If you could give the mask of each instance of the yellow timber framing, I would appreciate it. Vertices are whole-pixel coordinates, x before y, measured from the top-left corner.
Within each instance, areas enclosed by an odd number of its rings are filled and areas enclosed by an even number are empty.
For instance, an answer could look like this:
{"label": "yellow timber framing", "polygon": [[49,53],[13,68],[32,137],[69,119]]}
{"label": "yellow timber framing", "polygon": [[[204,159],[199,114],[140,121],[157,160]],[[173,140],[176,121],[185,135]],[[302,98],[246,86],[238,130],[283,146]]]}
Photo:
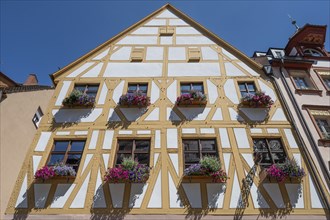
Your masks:
{"label": "yellow timber framing", "polygon": [[[251,168],[241,154],[253,154],[252,137],[280,137],[288,157],[292,158],[294,153],[301,153],[299,148],[291,148],[285,134],[284,129],[292,129],[291,125],[287,120],[279,121],[270,120],[252,125],[231,119],[229,107],[238,112],[238,106],[225,96],[224,85],[228,79],[233,79],[237,97],[240,97],[237,81],[253,81],[259,91],[260,89],[259,80],[274,90],[272,84],[261,70],[260,66],[243,54],[170,5],[168,4],[161,8],[103,44],[52,75],[53,80],[57,86],[46,113],[41,122],[39,128],[24,162],[7,208],[7,213],[56,214],[66,213],[71,214],[92,214],[97,213],[114,214],[118,213],[143,214],[186,214],[190,212],[217,215],[233,215],[237,210],[230,207],[234,176],[237,175],[241,190],[242,184],[241,180],[245,178],[245,172]],[[220,46],[210,46],[218,52],[219,61],[208,61],[201,59],[200,62],[207,63],[219,63],[222,75],[217,77],[168,77],[167,73],[168,63],[175,63],[180,61],[168,61],[168,48],[178,46],[168,45],[153,45],[148,47],[160,46],[164,47],[164,56],[162,61],[145,61],[146,52],[142,62],[163,62],[162,77],[136,78],[123,77],[119,78],[102,77],[110,58],[113,53],[123,47],[113,45],[127,34],[154,17],[164,9],[169,10],[200,31]],[[128,208],[130,190],[130,186],[126,183],[123,205],[124,209],[114,209],[108,183],[103,186],[107,208],[92,209],[94,193],[98,171],[104,176],[107,167],[113,167],[117,149],[116,145],[118,139],[133,138],[147,138],[151,140],[150,165],[154,166],[147,184],[149,184],[140,208]],[[182,138],[211,138],[216,140],[220,159],[224,169],[224,153],[230,154],[228,173],[229,179],[222,208],[211,210],[207,209],[207,181],[200,181],[202,204],[202,209],[190,209],[187,205],[187,196],[182,186],[183,164]],[[61,210],[50,208],[57,184],[64,183],[57,180],[47,181],[52,184],[44,209],[34,209],[33,166],[32,156],[42,156],[38,169],[45,165],[54,141],[63,139],[68,140],[83,139],[87,141],[76,178],[71,183],[77,184]],[[72,81],[65,97],[72,91],[75,84],[99,84],[99,90],[97,95],[95,108],[102,108],[102,113],[94,122],[78,123],[67,125],[54,123],[52,111],[61,109],[61,106],[54,106],[63,85],[63,81]],[[218,96],[213,105],[209,101],[205,107],[210,109],[209,113],[205,120],[199,121],[188,121],[182,112],[176,108],[167,96],[168,87],[175,82],[177,91],[176,96],[180,96],[180,82],[203,82],[205,94],[209,95],[207,80],[215,85]],[[133,122],[129,122],[112,98],[116,87],[120,82],[124,83],[122,95],[126,93],[128,83],[148,83],[148,95],[151,95],[152,82],[160,89],[159,97],[140,118]],[[309,177],[305,177],[302,183],[304,194],[304,209],[295,209],[290,214],[304,214],[323,215],[327,210],[311,208]],[[74,78],[63,78],[66,74],[79,67],[82,63],[90,61],[93,56],[106,49],[106,46],[110,48],[108,53],[102,60],[98,61]],[[84,208],[70,208],[71,204],[89,173],[90,177]],[[28,178],[28,209],[14,209],[25,174]],[[184,208],[170,208],[170,196],[169,181],[171,177],[185,206]],[[161,208],[148,208],[148,207],[159,174],[161,178],[161,187],[162,201]],[[233,128],[244,128],[247,133],[250,148],[239,148]],[[271,209],[261,209],[263,213],[275,214],[284,210],[276,208],[275,203],[265,189],[261,185],[260,190]],[[167,128],[176,128],[178,132],[178,149],[167,145]],[[44,151],[40,152],[34,151],[42,132],[53,132]],[[107,123],[110,109],[114,109],[122,121],[122,125],[110,127]],[[224,63],[231,63],[247,76],[227,76]],[[98,77],[88,78],[80,77],[98,64],[104,62],[103,66]],[[254,207],[251,195],[247,198],[250,205],[244,210],[244,214],[251,215],[260,215],[260,209]],[[222,146],[219,128],[226,128],[231,148]],[[107,130],[113,130],[114,134],[110,149],[103,149],[105,135]],[[173,109],[183,121],[176,123],[167,120],[167,108]],[[280,191],[286,204],[291,208],[287,190],[283,184],[279,184]],[[253,76],[237,63],[242,60],[261,76]],[[153,121],[144,121],[155,108],[159,108],[159,120]],[[107,86],[108,90],[105,98],[105,104],[97,104],[103,85]],[[93,131],[99,131],[95,149],[89,149]],[[274,106],[270,109],[269,118],[271,119],[277,109],[282,108],[280,101],[276,100]],[[178,155],[178,174],[170,157],[170,153]],[[223,120],[212,120],[217,108],[221,108]],[[182,134],[182,128],[196,128],[196,134]],[[223,48],[235,55],[240,60],[234,60],[224,54],[222,50]],[[160,131],[160,149],[155,146],[155,136],[157,131]],[[206,134],[201,132],[201,128],[209,128],[214,129],[214,134]],[[88,153],[93,155],[83,172],[83,168]],[[106,167],[104,164],[103,154],[107,154],[110,158]],[[251,133],[250,128],[260,128],[263,133]],[[270,128],[278,129],[279,133],[275,134],[266,132]],[[76,135],[75,131],[88,131],[87,135]],[[304,161],[305,156],[301,154],[303,166],[308,174],[308,170]],[[142,130],[149,130],[151,134],[137,134]],[[67,131],[68,135],[57,135],[59,131]],[[260,178],[256,177],[253,182],[258,186]],[[143,47],[145,51],[147,46],[135,45],[129,45],[133,47]],[[122,131],[132,131],[131,135],[120,133]],[[155,153],[159,153],[158,161],[155,161]],[[189,46],[185,46],[187,54]],[[194,46],[200,49],[202,45]],[[177,34],[174,30],[173,37]]]}

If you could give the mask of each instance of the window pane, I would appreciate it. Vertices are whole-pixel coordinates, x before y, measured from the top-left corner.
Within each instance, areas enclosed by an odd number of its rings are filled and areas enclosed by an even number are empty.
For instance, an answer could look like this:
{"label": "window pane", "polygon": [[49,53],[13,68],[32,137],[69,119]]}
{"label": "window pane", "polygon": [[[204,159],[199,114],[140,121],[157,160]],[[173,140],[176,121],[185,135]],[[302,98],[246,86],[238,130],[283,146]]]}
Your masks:
{"label": "window pane", "polygon": [[241,92],[241,97],[245,97],[248,93],[246,92]]}
{"label": "window pane", "polygon": [[268,151],[267,149],[267,145],[265,139],[253,139],[253,142],[255,146],[258,151]]}
{"label": "window pane", "polygon": [[148,88],[147,84],[139,84],[139,90],[143,93],[147,93]]}
{"label": "window pane", "polygon": [[93,93],[97,93],[98,89],[98,86],[88,86],[88,90],[86,91]]}
{"label": "window pane", "polygon": [[128,87],[128,92],[133,92],[137,91],[137,84],[129,84]]}
{"label": "window pane", "polygon": [[262,163],[268,164],[272,164],[272,160],[269,153],[267,152],[263,153],[262,154],[262,158],[260,162],[260,163],[264,164]]}
{"label": "window pane", "polygon": [[198,163],[200,159],[199,157],[199,153],[185,153],[185,163]]}
{"label": "window pane", "polygon": [[150,142],[148,141],[141,140],[137,140],[136,142],[135,140],[136,147],[135,151],[138,152],[149,152],[149,150]]}
{"label": "window pane", "polygon": [[216,151],[216,145],[215,140],[201,140],[200,142],[202,147],[202,151]]}
{"label": "window pane", "polygon": [[253,83],[248,83],[247,85],[248,87],[248,89],[251,93],[251,91],[255,91],[255,87]]}
{"label": "window pane", "polygon": [[83,92],[85,91],[86,87],[85,85],[79,85],[81,86],[78,85],[74,87],[76,88],[75,89],[80,91]]}
{"label": "window pane", "polygon": [[59,142],[55,142],[55,146],[53,152],[64,151],[66,151],[69,144],[69,141],[57,141]]}
{"label": "window pane", "polygon": [[120,141],[118,142],[119,146],[119,151],[130,151],[131,153],[133,145],[133,141]]}
{"label": "window pane", "polygon": [[203,91],[203,84],[193,84],[193,90],[198,91],[204,92]]}
{"label": "window pane", "polygon": [[116,163],[117,164],[121,164],[121,163],[124,157],[125,158],[129,158],[133,156],[131,154],[127,154],[121,153],[119,154],[117,154]]}
{"label": "window pane", "polygon": [[71,147],[70,151],[79,151],[79,152],[83,151],[85,145],[85,141],[72,141],[71,143]]}
{"label": "window pane", "polygon": [[63,162],[64,156],[64,154],[52,154],[50,157],[50,159],[47,165],[52,166],[58,163]]}
{"label": "window pane", "polygon": [[286,158],[286,156],[284,152],[280,152],[278,153],[272,153],[272,157],[273,157],[275,163],[284,163]]}
{"label": "window pane", "polygon": [[324,81],[325,83],[329,90],[330,88],[330,79],[326,79],[328,78],[324,79]]}
{"label": "window pane", "polygon": [[183,143],[185,152],[186,151],[198,151],[199,149],[198,145],[198,141],[196,140],[184,140]]}
{"label": "window pane", "polygon": [[135,154],[135,155],[134,159],[136,160],[137,158],[137,161],[141,164],[149,164],[149,154]]}
{"label": "window pane", "polygon": [[191,90],[191,88],[190,84],[181,84],[181,93],[185,93],[184,92],[186,93]]}
{"label": "window pane", "polygon": [[202,157],[207,156],[211,156],[218,157],[217,153],[202,153]]}
{"label": "window pane", "polygon": [[81,154],[69,154],[67,159],[66,164],[75,164],[79,165],[81,158]]}
{"label": "window pane", "polygon": [[239,86],[240,91],[246,91],[245,83],[240,83]]}
{"label": "window pane", "polygon": [[273,139],[268,141],[270,146],[270,150],[273,151],[283,151],[283,148],[281,143],[279,139]]}

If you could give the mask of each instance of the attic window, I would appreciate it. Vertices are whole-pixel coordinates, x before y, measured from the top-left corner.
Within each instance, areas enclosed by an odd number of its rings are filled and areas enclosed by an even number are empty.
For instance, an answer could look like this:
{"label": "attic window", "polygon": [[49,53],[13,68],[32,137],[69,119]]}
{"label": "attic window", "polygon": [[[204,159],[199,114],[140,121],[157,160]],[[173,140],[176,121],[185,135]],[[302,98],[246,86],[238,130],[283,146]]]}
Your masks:
{"label": "attic window", "polygon": [[143,61],[144,52],[144,48],[134,48],[131,53],[131,61],[134,62],[139,62]]}
{"label": "attic window", "polygon": [[199,48],[188,48],[188,61],[191,62],[196,62],[200,61],[200,59],[201,53]]}
{"label": "attic window", "polygon": [[36,128],[40,127],[39,126],[39,124],[43,115],[43,113],[40,107],[40,105],[37,110],[32,119],[33,122]]}
{"label": "attic window", "polygon": [[159,30],[160,35],[163,36],[172,36],[174,33],[174,27],[160,27]]}
{"label": "attic window", "polygon": [[323,55],[320,51],[313,49],[310,48],[306,49],[303,51],[305,56],[309,56],[318,57],[324,56]]}

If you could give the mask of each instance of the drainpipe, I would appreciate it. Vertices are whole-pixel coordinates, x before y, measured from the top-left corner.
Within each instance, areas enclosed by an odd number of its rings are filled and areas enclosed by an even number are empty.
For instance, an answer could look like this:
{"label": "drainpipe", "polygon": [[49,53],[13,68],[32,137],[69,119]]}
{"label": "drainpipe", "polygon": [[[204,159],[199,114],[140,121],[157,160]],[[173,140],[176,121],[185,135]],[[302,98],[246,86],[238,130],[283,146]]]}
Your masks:
{"label": "drainpipe", "polygon": [[[317,158],[321,164],[322,173],[324,174],[326,182],[329,188],[330,181],[330,177],[327,171],[326,166],[322,158],[319,150],[317,146],[312,137],[312,135],[307,126],[307,124],[300,110],[296,100],[292,94],[290,89],[285,78],[282,68],[283,62],[284,64],[284,60],[282,57],[281,61],[280,70],[281,76],[281,80],[290,99],[293,105],[304,130],[306,133],[308,139],[312,146]],[[323,187],[321,181],[315,173],[318,173],[312,158],[304,142],[300,133],[296,132],[303,151],[305,155],[307,160],[305,161],[308,166],[312,171],[310,174],[316,186],[321,194],[322,199],[324,204],[329,211],[330,207],[330,203],[327,198]],[[289,109],[288,104],[281,90],[280,90],[276,80],[274,76],[270,75],[274,82],[275,87],[279,94],[292,124],[296,131],[298,131],[298,129],[292,114]]]}

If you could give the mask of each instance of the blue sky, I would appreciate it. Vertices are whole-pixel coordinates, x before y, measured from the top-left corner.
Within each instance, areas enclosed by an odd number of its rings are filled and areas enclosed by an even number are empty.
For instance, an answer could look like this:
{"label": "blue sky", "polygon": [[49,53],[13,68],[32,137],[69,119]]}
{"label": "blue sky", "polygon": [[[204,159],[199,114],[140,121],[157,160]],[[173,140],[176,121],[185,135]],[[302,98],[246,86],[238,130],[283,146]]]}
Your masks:
{"label": "blue sky", "polygon": [[[52,1],[25,1],[1,0],[0,5],[0,59],[1,65],[0,70],[17,82],[23,82],[29,73],[37,74],[40,84],[51,85],[49,75],[70,63],[136,22],[159,8],[168,2],[249,56],[256,50],[265,51],[270,47],[284,47],[289,37],[293,34],[295,29],[290,23],[288,13],[297,20],[298,25],[302,26],[306,23],[325,25],[329,25],[330,17],[329,13],[330,4],[329,0],[321,1],[181,1]],[[328,27],[326,41],[326,50],[330,51],[329,46],[330,36]]]}

